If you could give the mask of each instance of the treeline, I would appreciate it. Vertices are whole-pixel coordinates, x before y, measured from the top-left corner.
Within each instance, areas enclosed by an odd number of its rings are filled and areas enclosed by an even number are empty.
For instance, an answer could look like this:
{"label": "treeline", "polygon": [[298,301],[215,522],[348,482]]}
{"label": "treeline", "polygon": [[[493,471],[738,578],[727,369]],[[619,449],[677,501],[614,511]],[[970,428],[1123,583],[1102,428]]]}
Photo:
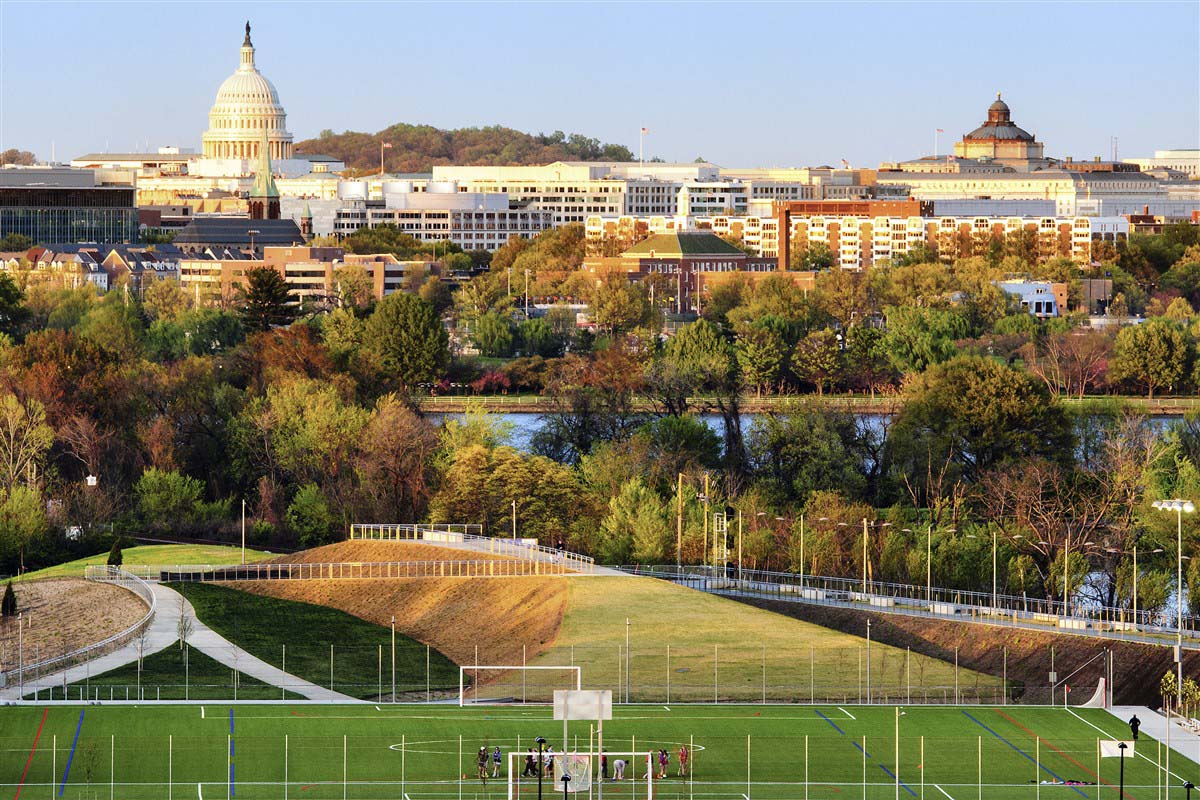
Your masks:
{"label": "treeline", "polygon": [[374,134],[350,131],[337,134],[326,128],[317,138],[299,142],[295,148],[305,153],[329,155],[344,161],[348,168],[363,174],[378,173],[381,144],[388,143],[392,147],[384,151],[386,171],[394,173],[427,173],[436,165],[536,165],[562,160],[589,161],[632,161],[634,155],[623,145],[609,144],[575,133],[530,134],[500,126],[446,130],[430,126],[398,123]]}

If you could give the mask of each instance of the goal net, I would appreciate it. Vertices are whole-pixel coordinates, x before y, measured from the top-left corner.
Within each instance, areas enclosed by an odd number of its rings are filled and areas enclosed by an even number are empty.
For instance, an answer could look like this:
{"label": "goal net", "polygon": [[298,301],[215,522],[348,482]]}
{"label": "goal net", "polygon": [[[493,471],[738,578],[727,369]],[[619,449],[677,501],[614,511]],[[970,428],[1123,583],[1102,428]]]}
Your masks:
{"label": "goal net", "polygon": [[577,666],[460,665],[459,694],[459,705],[482,704],[515,704],[524,703],[549,704],[553,702],[555,689],[581,690],[581,668]]}
{"label": "goal net", "polygon": [[563,792],[563,776],[568,777],[566,792],[594,797],[602,793],[601,784],[629,795],[634,800],[640,797],[650,800],[654,795],[654,754],[646,751],[605,751],[604,760],[596,753],[546,753],[540,759],[536,747],[524,751],[509,751],[507,765],[507,799],[514,800],[523,797],[536,797],[540,775],[543,792],[548,798]]}

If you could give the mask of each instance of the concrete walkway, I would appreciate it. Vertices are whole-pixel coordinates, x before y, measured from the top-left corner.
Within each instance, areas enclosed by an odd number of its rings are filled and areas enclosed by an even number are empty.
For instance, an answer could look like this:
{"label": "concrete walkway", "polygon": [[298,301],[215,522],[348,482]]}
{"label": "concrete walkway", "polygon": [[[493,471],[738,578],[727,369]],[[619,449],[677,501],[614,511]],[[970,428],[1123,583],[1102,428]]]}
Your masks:
{"label": "concrete walkway", "polygon": [[[473,541],[453,542],[444,542],[421,540],[418,543],[430,545],[443,546],[452,549],[474,551],[484,553],[491,553],[487,546],[486,542]],[[563,577],[614,576],[629,577],[630,574],[616,569],[595,564],[591,572],[574,572],[568,573]],[[529,548],[526,559],[545,563],[557,563],[554,555]]]}
{"label": "concrete walkway", "polygon": [[[1166,744],[1168,740],[1168,722],[1165,716],[1146,707],[1134,706],[1114,706],[1109,710],[1124,724],[1136,714],[1141,722],[1140,734],[1162,742]],[[1171,751],[1200,765],[1200,735],[1183,727],[1177,720],[1173,720],[1170,725],[1169,739]],[[1195,783],[1200,780],[1200,774],[1180,774],[1178,769],[1172,765],[1171,772],[1180,781],[1187,780]],[[1116,738],[1129,739],[1129,729],[1126,725],[1115,732]]]}
{"label": "concrete walkway", "polygon": [[[328,703],[355,703],[357,699],[308,682],[268,664],[235,645],[199,621],[190,603],[174,589],[152,582],[151,587],[156,599],[156,613],[147,632],[140,643],[143,657],[158,652],[175,643],[179,637],[179,623],[181,612],[189,614],[192,629],[186,640],[189,645],[224,665],[271,685],[288,689],[310,700]],[[0,690],[0,701],[17,701],[36,689],[43,690],[86,680],[89,676],[96,675],[136,662],[139,656],[139,640],[136,640],[109,654],[68,670],[25,682],[24,687],[10,686]]]}

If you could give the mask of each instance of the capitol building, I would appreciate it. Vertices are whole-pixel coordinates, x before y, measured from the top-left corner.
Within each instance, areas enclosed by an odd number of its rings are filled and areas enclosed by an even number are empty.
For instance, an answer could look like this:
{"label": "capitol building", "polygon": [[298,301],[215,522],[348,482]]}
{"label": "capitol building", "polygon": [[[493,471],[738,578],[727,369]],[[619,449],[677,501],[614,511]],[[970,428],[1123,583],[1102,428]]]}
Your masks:
{"label": "capitol building", "polygon": [[264,131],[269,145],[269,155],[272,160],[286,160],[292,157],[293,137],[286,129],[286,115],[273,84],[259,72],[255,64],[255,50],[251,40],[250,25],[247,21],[238,69],[223,82],[217,93],[216,100],[209,113],[209,128],[203,135],[203,157],[210,159],[242,159],[258,161],[259,143]]}

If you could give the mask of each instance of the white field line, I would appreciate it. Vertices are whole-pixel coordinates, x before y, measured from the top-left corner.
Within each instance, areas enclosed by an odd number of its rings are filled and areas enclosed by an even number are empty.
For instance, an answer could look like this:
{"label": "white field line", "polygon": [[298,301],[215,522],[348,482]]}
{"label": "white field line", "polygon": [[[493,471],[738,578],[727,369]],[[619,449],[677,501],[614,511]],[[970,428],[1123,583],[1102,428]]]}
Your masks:
{"label": "white field line", "polygon": [[954,798],[945,791],[940,785],[936,784],[931,784],[947,798],[950,800],[954,800]]}
{"label": "white field line", "polygon": [[203,800],[202,789],[202,784],[198,782],[197,787],[197,788],[199,800]]}
{"label": "white field line", "polygon": [[853,720],[856,720],[856,717],[855,717],[843,708],[842,707],[838,707],[838,709],[844,713],[848,717]]}
{"label": "white field line", "polygon": [[[1114,738],[1111,734],[1077,714],[1069,708],[1065,708],[1071,715],[1098,731],[1102,733],[1107,737]],[[1157,769],[1162,767],[1142,753],[1135,747],[1135,755],[1144,759],[1148,762],[1155,765]],[[1170,771],[1169,774],[1183,781],[1182,776]]]}

